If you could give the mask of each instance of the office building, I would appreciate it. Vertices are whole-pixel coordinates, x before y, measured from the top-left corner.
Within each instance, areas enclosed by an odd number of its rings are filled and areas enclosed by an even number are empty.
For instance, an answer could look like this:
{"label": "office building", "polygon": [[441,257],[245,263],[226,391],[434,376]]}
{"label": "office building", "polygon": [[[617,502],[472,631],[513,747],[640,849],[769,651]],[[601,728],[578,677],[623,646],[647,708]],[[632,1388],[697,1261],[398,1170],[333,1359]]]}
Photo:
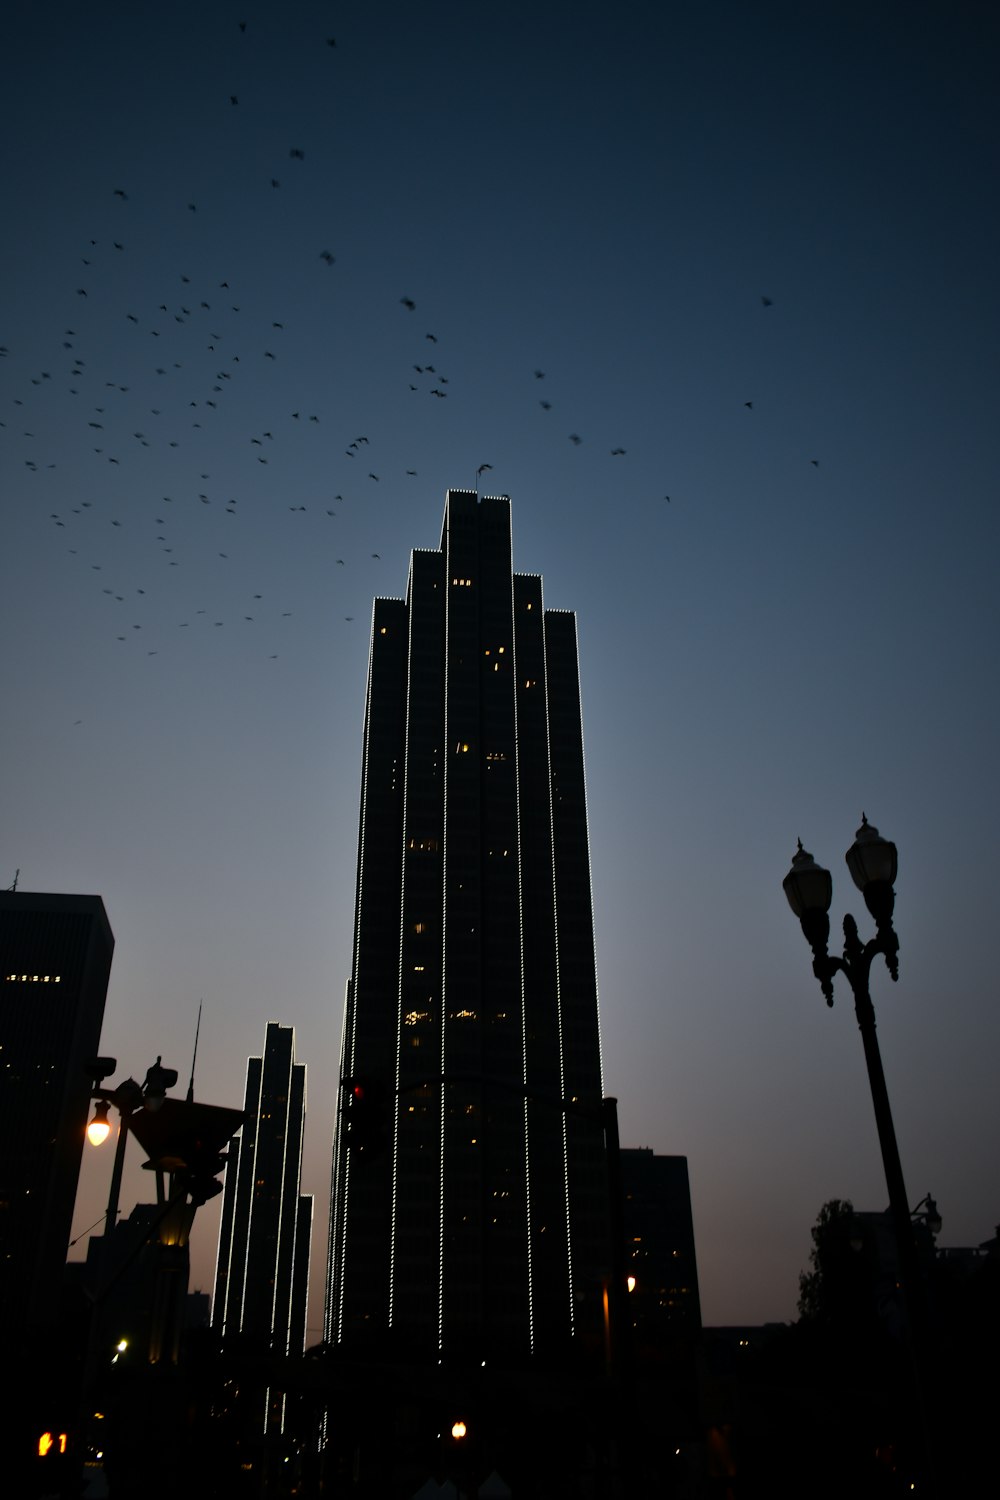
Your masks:
{"label": "office building", "polygon": [[98,1054],[114,940],[100,896],[41,894],[11,890],[0,893],[0,1278],[0,1321],[5,1329],[42,1329],[56,1322],[89,1109],[91,1080],[85,1064]]}
{"label": "office building", "polygon": [[623,1215],[626,1244],[626,1271],[633,1283],[628,1303],[641,1345],[683,1333],[697,1333],[702,1327],[687,1160],[684,1156],[655,1154],[650,1148],[621,1150],[621,1171],[624,1200]]}
{"label": "office building", "polygon": [[405,598],[379,598],[374,603],[364,732],[354,945],[343,1032],[341,1105],[334,1144],[326,1328],[329,1343],[391,1348],[409,1358],[482,1362],[564,1354],[600,1329],[603,1279],[609,1266],[606,1162],[599,1116],[602,1082],[575,614],[544,609],[541,577],[513,572],[509,499],[453,490],[447,495],[439,548],[412,552]]}
{"label": "office building", "polygon": [[[305,1110],[306,1068],[295,1061],[294,1028],[268,1022],[263,1055],[248,1059],[244,1122],[240,1136],[229,1147],[211,1325],[227,1340],[238,1338],[247,1353],[301,1354],[304,1348],[313,1198],[301,1194],[301,1167]],[[271,1402],[269,1423],[281,1419]]]}

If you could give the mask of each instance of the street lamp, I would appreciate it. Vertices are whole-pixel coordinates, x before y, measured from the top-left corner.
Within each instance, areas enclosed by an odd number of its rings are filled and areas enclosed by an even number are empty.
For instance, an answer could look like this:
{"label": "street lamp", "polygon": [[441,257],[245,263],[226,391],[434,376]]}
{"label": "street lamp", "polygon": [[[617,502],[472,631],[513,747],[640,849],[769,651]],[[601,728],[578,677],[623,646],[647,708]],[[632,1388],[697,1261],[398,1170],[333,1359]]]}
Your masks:
{"label": "street lamp", "polygon": [[876,956],[882,955],[894,983],[898,978],[898,939],[892,924],[897,858],[896,845],[882,837],[864,815],[853,844],[845,856],[850,874],[876,924],[876,935],[862,945],[854,917],[847,913],[843,918],[844,945],[842,958],[828,954],[829,910],[832,898],[832,879],[829,872],[817,864],[799,840],[790,871],[783,880],[783,888],[793,913],[797,916],[813,954],[813,970],[829,1006],[833,1004],[833,976],[839,972],[845,974],[854,995],[856,1017],[862,1037],[896,1239],[901,1288],[908,1317],[919,1405],[921,1395],[918,1357],[926,1331],[925,1300],[914,1235],[877,1038],[875,1016],[869,988],[870,967]]}

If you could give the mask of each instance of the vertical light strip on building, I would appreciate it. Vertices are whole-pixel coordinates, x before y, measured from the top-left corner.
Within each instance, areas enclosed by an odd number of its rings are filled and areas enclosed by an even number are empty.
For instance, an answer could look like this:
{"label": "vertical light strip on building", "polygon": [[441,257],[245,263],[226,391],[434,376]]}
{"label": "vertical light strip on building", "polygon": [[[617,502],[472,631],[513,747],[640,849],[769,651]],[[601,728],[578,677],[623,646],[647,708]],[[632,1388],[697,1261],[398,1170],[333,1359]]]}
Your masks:
{"label": "vertical light strip on building", "polygon": [[586,794],[586,771],[583,726],[582,687],[580,675],[580,658],[577,622],[574,612],[574,645],[577,674],[577,699],[580,717],[580,744],[582,779],[584,791],[584,824],[587,853],[587,885],[591,914],[593,968],[595,984],[595,998],[597,1017],[597,1039],[601,1097],[604,1093],[603,1072],[603,1053],[600,1024],[600,1011],[596,940],[596,922],[593,916],[593,889],[591,855],[591,843],[589,833],[589,810]]}
{"label": "vertical light strip on building", "polygon": [[441,541],[445,559],[443,583],[444,591],[444,658],[443,695],[444,735],[442,761],[442,882],[440,961],[440,1064],[441,1082],[439,1094],[439,1257],[438,1280],[438,1351],[442,1353],[444,1342],[444,1273],[445,1225],[446,1041],[448,1008],[447,995],[447,951],[448,875],[448,786],[450,761],[449,672],[451,586],[450,537],[450,508],[447,513],[448,525]]}
{"label": "vertical light strip on building", "polygon": [[[367,693],[359,826],[359,849],[352,973],[356,976],[359,972],[360,932],[365,861],[365,833],[367,809],[373,686],[374,631],[374,606],[373,602],[371,636],[369,648]],[[338,1342],[342,1336],[344,1286],[346,1273],[348,1208],[350,1191],[350,1151],[344,1151],[343,1204],[343,1234],[336,1251],[337,1256],[334,1272],[338,1286],[337,1334]],[[345,1036],[344,1060],[347,1064],[347,1077],[353,1076],[355,1055],[357,994],[356,987],[351,997],[351,1020],[349,1037]],[[343,1088],[344,1074],[342,1070],[338,1091],[340,1110],[335,1127],[335,1135],[339,1139],[340,1131],[347,1128],[343,1112]]]}
{"label": "vertical light strip on building", "polygon": [[510,537],[512,685],[514,724],[515,796],[515,830],[517,841],[518,929],[520,968],[520,1009],[522,1052],[522,1079],[524,1087],[523,1111],[525,1193],[529,1348],[533,1354],[535,1343],[533,1279],[533,1257],[531,1193],[530,1131],[529,1127],[530,1105],[528,1094],[529,1077],[528,1068],[522,863],[521,816],[521,764],[517,688],[519,673],[517,646],[518,634],[515,605],[512,523],[508,532]]}
{"label": "vertical light strip on building", "polygon": [[[248,1230],[243,1251],[243,1264],[240,1294],[240,1302],[238,1324],[239,1329],[243,1326],[247,1281],[247,1268],[253,1223],[254,1189],[257,1173],[257,1148],[259,1137],[260,1114],[263,1089],[263,1058],[261,1065],[255,1110],[254,1115],[252,1165],[249,1175],[250,1193],[250,1201],[248,1213]],[[245,1121],[243,1128],[244,1142],[247,1122]],[[243,1157],[241,1148],[241,1164]]]}
{"label": "vertical light strip on building", "polygon": [[546,749],[548,762],[550,833],[552,860],[553,907],[556,956],[556,995],[559,1056],[560,1097],[564,1102],[561,1112],[561,1129],[566,1230],[567,1274],[570,1328],[571,1335],[575,1333],[575,1312],[573,1274],[572,1228],[569,1167],[564,1046],[564,1030],[562,1006],[561,950],[559,939],[559,913],[558,884],[556,874],[556,843],[549,704],[549,677],[546,633],[544,627],[546,613],[543,597],[541,603],[543,627],[542,631],[543,677],[545,688]]}
{"label": "vertical light strip on building", "polygon": [[[403,786],[401,842],[399,953],[396,1017],[396,1059],[392,1109],[392,1171],[388,1308],[388,1323],[392,1328],[394,1317],[394,1279],[396,1251],[398,1171],[399,1095],[401,1084],[401,1068],[403,993],[403,953],[405,926],[407,865],[406,861],[407,831],[410,813],[408,791],[409,781],[411,682],[415,571],[411,553],[407,598],[406,706],[404,720],[403,757]],[[374,618],[372,635],[374,651]]]}

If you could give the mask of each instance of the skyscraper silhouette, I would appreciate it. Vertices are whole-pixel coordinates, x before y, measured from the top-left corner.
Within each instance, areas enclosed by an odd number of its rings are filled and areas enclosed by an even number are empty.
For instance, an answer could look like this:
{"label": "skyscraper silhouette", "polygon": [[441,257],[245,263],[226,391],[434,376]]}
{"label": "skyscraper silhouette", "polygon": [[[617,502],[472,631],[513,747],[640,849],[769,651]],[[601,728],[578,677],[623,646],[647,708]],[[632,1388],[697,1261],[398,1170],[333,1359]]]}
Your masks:
{"label": "skyscraper silhouette", "polygon": [[8,891],[0,893],[0,1065],[0,1320],[5,1328],[40,1329],[56,1321],[89,1109],[91,1080],[84,1065],[98,1053],[114,940],[102,900],[97,896]]}
{"label": "skyscraper silhouette", "polygon": [[510,1359],[569,1350],[573,1334],[600,1320],[601,1279],[608,1266],[606,1163],[599,1117],[602,1084],[575,615],[543,609],[541,577],[513,573],[509,499],[453,490],[447,494],[440,548],[412,552],[406,599],[379,598],[374,603],[364,737],[354,945],[343,1032],[341,1104],[334,1144],[326,1324],[328,1342],[383,1344],[417,1358]]}
{"label": "skyscraper silhouette", "polygon": [[[244,1124],[240,1136],[229,1148],[213,1305],[212,1324],[226,1339],[239,1335],[250,1353],[301,1354],[304,1346],[313,1199],[300,1193],[305,1103],[305,1066],[295,1062],[294,1029],[271,1022],[267,1024],[264,1056],[248,1058]],[[281,1397],[269,1401],[268,1426],[281,1425]]]}

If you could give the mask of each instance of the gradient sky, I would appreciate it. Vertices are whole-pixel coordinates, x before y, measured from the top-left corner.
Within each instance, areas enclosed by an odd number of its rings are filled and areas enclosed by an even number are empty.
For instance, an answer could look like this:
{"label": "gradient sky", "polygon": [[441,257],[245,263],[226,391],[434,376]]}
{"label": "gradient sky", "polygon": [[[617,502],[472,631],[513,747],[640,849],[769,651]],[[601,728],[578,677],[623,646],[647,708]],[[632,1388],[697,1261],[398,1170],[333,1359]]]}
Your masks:
{"label": "gradient sky", "polygon": [[[997,844],[998,212],[996,9],[980,4],[536,4],[26,4],[8,10],[0,65],[4,219],[0,397],[3,528],[3,884],[103,895],[117,942],[102,1045],[139,1078],[158,1053],[187,1080],[199,998],[205,997],[196,1096],[237,1107],[268,1019],[294,1025],[309,1081],[305,1181],[317,1197],[311,1338],[319,1338],[331,1133],[352,918],[364,687],[372,595],[403,594],[410,548],[437,546],[446,488],[473,486],[511,495],[516,568],[544,575],[546,604],[578,611],[606,1092],[619,1097],[623,1142],[689,1157],[704,1317],[715,1324],[792,1318],[816,1212],[834,1195],[875,1210],[887,1201],[860,1041],[843,979],[828,1012],[780,886],[798,838],[834,873],[834,933],[846,908],[871,928],[842,860],[863,812],[899,845],[900,984],[872,971],[880,1037],[910,1200],[936,1195],[946,1244],[979,1243],[997,1223],[1000,1017],[992,952]],[[207,1207],[195,1225],[193,1286],[212,1286],[218,1211]],[[75,1232],[98,1219],[111,1168],[103,1156],[86,1166]],[[149,1196],[149,1178],[134,1170],[124,1197]]]}

